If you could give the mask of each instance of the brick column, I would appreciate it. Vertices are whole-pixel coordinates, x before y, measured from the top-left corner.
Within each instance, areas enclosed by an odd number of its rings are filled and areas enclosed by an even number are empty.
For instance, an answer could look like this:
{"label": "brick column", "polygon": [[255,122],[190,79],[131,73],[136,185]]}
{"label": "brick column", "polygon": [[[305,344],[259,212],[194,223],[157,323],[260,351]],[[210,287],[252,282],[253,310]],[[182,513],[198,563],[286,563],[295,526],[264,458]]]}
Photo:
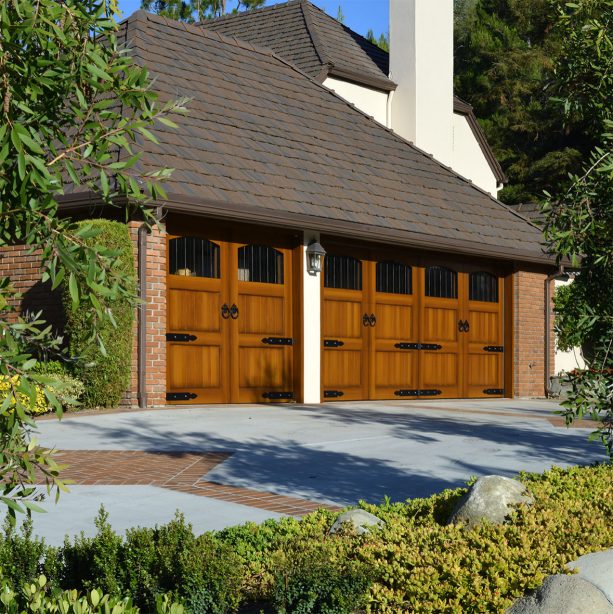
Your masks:
{"label": "brick column", "polygon": [[[514,379],[514,395],[521,397],[545,397],[544,375],[545,363],[545,286],[546,274],[526,271],[519,271],[514,274],[514,312],[515,316]],[[554,366],[554,351],[553,317],[551,317],[552,331],[550,337],[550,376]],[[553,309],[551,304],[548,309]]]}
{"label": "brick column", "polygon": [[[147,236],[146,275],[146,301],[145,305],[146,323],[145,371],[146,371],[145,387],[147,395],[147,406],[152,407],[165,405],[166,385],[166,238],[165,228],[154,228]],[[133,353],[130,404],[134,406],[138,405],[138,343],[137,328],[138,318],[136,318]],[[138,264],[138,232],[141,222],[134,221],[129,223],[131,236],[135,246],[135,264]]]}

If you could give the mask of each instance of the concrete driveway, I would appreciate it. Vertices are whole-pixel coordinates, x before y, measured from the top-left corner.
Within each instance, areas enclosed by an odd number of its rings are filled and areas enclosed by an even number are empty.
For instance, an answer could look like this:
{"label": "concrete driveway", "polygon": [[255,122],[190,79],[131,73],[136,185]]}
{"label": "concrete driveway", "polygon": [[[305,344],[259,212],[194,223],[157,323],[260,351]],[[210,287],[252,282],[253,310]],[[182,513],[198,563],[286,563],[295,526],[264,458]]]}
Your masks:
{"label": "concrete driveway", "polygon": [[35,516],[35,532],[51,543],[61,543],[65,534],[94,532],[93,519],[101,503],[105,506],[116,529],[167,522],[179,508],[198,532],[288,514],[299,516],[323,503],[332,508],[354,504],[361,499],[377,504],[386,495],[395,500],[428,495],[444,488],[460,486],[472,475],[500,474],[511,476],[522,470],[539,472],[553,465],[588,464],[605,458],[598,444],[587,441],[588,423],[567,430],[554,412],[559,406],[549,401],[516,400],[442,401],[347,402],[309,406],[298,405],[185,407],[159,410],[66,416],[61,422],[53,419],[38,421],[40,442],[61,451],[61,459],[71,466],[64,473],[75,481],[70,493],[61,496],[59,504],[45,503],[48,513]]}

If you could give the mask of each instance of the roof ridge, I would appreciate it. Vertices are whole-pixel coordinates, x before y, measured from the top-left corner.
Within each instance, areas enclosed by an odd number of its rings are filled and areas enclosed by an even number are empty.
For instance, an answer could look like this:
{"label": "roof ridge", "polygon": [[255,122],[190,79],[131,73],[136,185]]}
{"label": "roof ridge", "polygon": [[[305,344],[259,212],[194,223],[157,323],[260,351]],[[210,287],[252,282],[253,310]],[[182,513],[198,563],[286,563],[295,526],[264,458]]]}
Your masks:
{"label": "roof ridge", "polygon": [[220,33],[214,30],[210,30],[203,28],[196,24],[191,24],[174,20],[154,13],[149,13],[141,8],[124,21],[128,21],[133,20],[142,22],[144,14],[146,20],[154,22],[163,23],[167,26],[192,32],[193,34],[216,40],[243,49],[254,52],[286,62],[273,51],[269,48],[260,46],[238,38]]}
{"label": "roof ridge", "polygon": [[314,6],[307,0],[300,0],[300,5],[306,27],[313,44],[315,50],[321,61],[321,63],[333,68],[334,64],[328,55],[325,49],[325,46],[319,35],[309,12],[311,6]]}
{"label": "roof ridge", "polygon": [[302,3],[302,0],[286,0],[286,1],[241,12],[231,13],[217,17],[201,20],[194,23],[193,25],[200,26],[208,23],[217,22],[215,23],[229,21],[235,19],[243,18],[247,15],[251,15],[280,9],[290,5]]}

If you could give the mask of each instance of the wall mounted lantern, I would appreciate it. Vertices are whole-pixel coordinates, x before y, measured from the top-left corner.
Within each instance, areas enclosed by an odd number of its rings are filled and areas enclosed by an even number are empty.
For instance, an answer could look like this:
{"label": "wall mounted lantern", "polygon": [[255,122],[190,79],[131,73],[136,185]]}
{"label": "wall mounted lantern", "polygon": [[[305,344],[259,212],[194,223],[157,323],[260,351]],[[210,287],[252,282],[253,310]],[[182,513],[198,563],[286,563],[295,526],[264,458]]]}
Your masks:
{"label": "wall mounted lantern", "polygon": [[306,252],[307,266],[307,272],[311,275],[315,275],[322,271],[322,266],[324,255],[325,257],[326,252],[319,242],[313,241],[307,246]]}

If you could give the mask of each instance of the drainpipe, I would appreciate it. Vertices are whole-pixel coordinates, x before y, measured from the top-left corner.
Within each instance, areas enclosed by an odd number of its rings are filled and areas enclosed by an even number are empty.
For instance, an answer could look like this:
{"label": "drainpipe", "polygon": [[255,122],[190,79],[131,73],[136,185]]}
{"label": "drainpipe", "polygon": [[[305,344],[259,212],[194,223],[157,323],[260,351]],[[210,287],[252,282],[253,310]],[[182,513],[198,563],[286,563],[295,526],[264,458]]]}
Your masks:
{"label": "drainpipe", "polygon": [[147,224],[142,224],[138,229],[138,294],[140,301],[138,308],[137,339],[138,396],[138,404],[140,408],[147,408],[146,375],[146,335],[147,331],[146,312],[146,305],[147,293],[146,289],[147,277],[146,273],[147,257],[147,237],[149,230]]}
{"label": "drainpipe", "polygon": [[560,266],[556,272],[547,276],[545,283],[545,350],[544,365],[545,395],[549,398],[552,394],[550,378],[550,357],[551,335],[551,282],[557,279],[565,281],[569,280],[569,275],[564,271],[564,267]]}
{"label": "drainpipe", "polygon": [[391,90],[388,94],[386,109],[386,127],[393,130],[392,121],[392,101],[394,93],[394,90]]}

